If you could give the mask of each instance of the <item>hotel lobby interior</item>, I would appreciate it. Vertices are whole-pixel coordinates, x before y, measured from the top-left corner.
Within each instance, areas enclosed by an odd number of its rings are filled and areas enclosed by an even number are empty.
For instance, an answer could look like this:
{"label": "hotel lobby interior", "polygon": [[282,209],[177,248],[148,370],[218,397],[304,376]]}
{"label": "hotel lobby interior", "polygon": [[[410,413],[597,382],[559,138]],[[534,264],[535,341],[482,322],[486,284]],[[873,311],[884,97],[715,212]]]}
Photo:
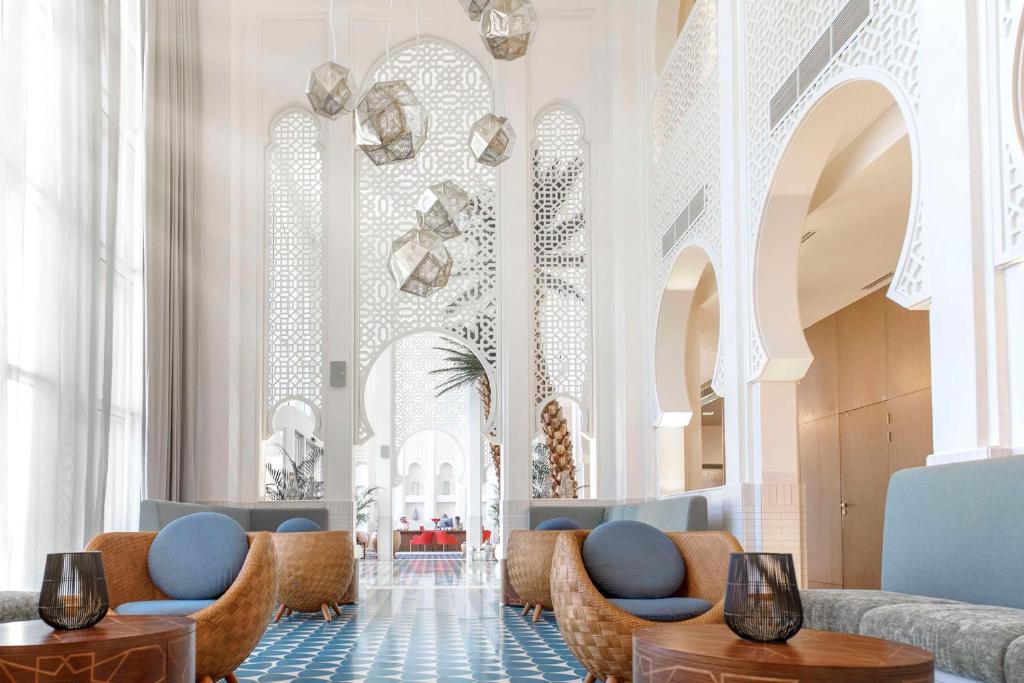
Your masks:
{"label": "hotel lobby interior", "polygon": [[321,681],[671,683],[1024,683],[1024,4],[1024,0],[0,0],[0,683],[180,683]]}

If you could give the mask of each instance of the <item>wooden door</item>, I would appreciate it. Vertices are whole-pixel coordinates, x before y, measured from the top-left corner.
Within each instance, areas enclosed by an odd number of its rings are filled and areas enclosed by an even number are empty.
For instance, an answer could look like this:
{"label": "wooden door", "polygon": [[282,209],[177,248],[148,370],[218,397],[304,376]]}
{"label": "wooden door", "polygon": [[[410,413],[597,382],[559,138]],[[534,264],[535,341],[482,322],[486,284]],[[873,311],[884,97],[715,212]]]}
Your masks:
{"label": "wooden door", "polygon": [[800,477],[804,481],[807,545],[807,570],[808,588],[843,588],[841,496],[839,441],[839,417],[834,415],[799,424]]}
{"label": "wooden door", "polygon": [[844,412],[856,409],[887,399],[887,369],[884,291],[880,290],[861,299],[836,313],[836,326],[839,412]]}
{"label": "wooden door", "polygon": [[890,471],[888,441],[888,410],[885,401],[840,414],[840,461],[842,500],[847,507],[842,519],[843,586],[848,589],[876,589],[880,588],[882,534],[886,493]]}
{"label": "wooden door", "polygon": [[930,389],[925,389],[895,398],[887,402],[890,416],[890,430],[892,435],[889,450],[889,464],[891,473],[908,468],[925,466],[927,457],[933,450],[931,393]]}

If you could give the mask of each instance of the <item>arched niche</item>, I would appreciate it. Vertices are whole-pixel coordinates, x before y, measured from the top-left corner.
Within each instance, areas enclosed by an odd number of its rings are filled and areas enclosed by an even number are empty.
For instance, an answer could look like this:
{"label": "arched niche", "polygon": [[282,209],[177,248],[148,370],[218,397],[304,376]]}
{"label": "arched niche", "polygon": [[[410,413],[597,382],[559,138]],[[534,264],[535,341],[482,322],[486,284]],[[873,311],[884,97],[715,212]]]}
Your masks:
{"label": "arched niche", "polygon": [[[813,314],[800,310],[801,242],[816,239],[816,231],[808,221],[831,194],[871,164],[909,164],[905,222],[882,237],[899,239],[899,256],[890,273],[888,296],[905,307],[926,307],[929,302],[916,300],[896,286],[909,277],[907,270],[914,268],[918,217],[917,142],[910,109],[897,87],[882,74],[860,74],[827,87],[797,125],[781,157],[763,210],[755,249],[753,287],[755,320],[766,358],[754,380],[791,381],[802,379],[813,359],[802,330],[813,321]],[[873,249],[875,237],[865,237],[847,242],[847,250],[829,266],[837,269],[829,276],[849,281],[848,304],[867,290],[872,281],[862,282],[872,266],[862,256]],[[875,201],[869,193],[850,194],[862,201]],[[851,202],[846,211],[865,210]]]}
{"label": "arched niche", "polygon": [[[701,383],[698,378],[688,376],[686,359],[695,305],[699,306],[702,280],[707,284],[709,276],[714,283],[717,298],[718,278],[708,252],[701,245],[691,244],[681,250],[672,267],[662,295],[655,334],[655,357],[656,425],[679,427],[689,424],[696,409],[689,390],[694,382]],[[721,365],[721,344],[716,344],[715,365]],[[720,321],[715,338],[720,339]]]}

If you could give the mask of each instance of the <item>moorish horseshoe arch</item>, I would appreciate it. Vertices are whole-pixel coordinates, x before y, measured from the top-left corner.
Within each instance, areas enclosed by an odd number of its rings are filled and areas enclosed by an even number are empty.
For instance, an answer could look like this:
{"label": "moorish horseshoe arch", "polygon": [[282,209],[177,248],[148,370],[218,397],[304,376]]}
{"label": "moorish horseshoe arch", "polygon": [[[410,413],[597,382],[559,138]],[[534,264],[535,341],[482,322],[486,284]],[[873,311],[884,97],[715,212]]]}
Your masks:
{"label": "moorish horseshoe arch", "polygon": [[829,159],[829,135],[837,139],[842,130],[834,122],[843,118],[847,103],[863,95],[884,93],[897,106],[907,130],[911,160],[911,194],[907,221],[899,258],[886,296],[907,308],[927,308],[930,303],[925,285],[924,270],[924,241],[920,195],[920,150],[913,109],[899,85],[884,72],[870,68],[856,68],[829,82],[807,106],[786,140],[762,206],[754,244],[751,300],[753,305],[755,344],[762,354],[753,365],[750,381],[794,381],[802,378],[813,360],[800,321],[798,291],[798,261],[800,234],[814,188]]}
{"label": "moorish horseshoe arch", "polygon": [[[690,404],[685,387],[681,395],[671,391],[671,385],[666,377],[677,371],[682,378],[686,379],[685,366],[685,357],[687,350],[687,331],[692,313],[692,301],[680,320],[666,308],[669,280],[666,281],[662,290],[656,318],[654,360],[653,368],[654,372],[655,413],[654,425],[658,427],[663,416],[672,413],[692,413],[696,408]],[[683,242],[674,259],[669,273],[670,277],[680,267],[686,271],[683,275],[690,286],[688,290],[694,290],[705,270],[710,267],[721,299],[722,295],[722,283],[720,267],[712,256],[707,243],[692,236]],[[724,384],[723,321],[720,313],[718,328],[718,339],[712,383],[712,387],[719,396],[726,396]],[[678,361],[678,366],[668,360],[669,356]]]}
{"label": "moorish horseshoe arch", "polygon": [[[376,168],[357,147],[354,153],[356,188],[356,329],[355,348],[357,387],[354,442],[361,446],[375,434],[367,415],[365,389],[371,367],[383,351],[396,340],[415,334],[430,333],[455,339],[481,358],[492,386],[492,405],[485,429],[488,440],[500,440],[500,390],[501,362],[499,250],[497,227],[499,184],[497,170],[476,163],[465,147],[470,124],[494,108],[494,94],[490,76],[477,60],[459,46],[434,37],[422,37],[392,49],[389,63],[384,55],[368,70],[362,92],[378,80],[404,77],[430,112],[430,129],[427,140],[415,160]],[[476,211],[472,226],[460,236],[446,243],[455,260],[454,276],[447,287],[424,300],[398,291],[385,268],[391,241],[415,225],[414,207],[421,192],[432,183],[453,180],[473,196]]]}

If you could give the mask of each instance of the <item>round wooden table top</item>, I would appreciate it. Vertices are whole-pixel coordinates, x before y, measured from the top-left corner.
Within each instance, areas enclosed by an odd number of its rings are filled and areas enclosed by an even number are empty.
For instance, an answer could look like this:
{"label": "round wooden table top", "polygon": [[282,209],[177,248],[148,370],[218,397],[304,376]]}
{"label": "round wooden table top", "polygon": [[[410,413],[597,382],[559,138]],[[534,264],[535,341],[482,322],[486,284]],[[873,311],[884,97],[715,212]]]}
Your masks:
{"label": "round wooden table top", "polygon": [[31,649],[35,652],[51,651],[55,654],[65,653],[79,649],[90,649],[105,641],[116,641],[121,648],[146,645],[156,640],[168,640],[195,632],[195,621],[186,617],[120,616],[109,614],[94,627],[77,630],[60,630],[54,629],[40,620],[5,623],[0,625],[0,656]]}
{"label": "round wooden table top", "polygon": [[664,626],[634,632],[634,678],[635,682],[682,680],[696,673],[711,675],[708,680],[721,680],[722,674],[756,676],[759,682],[780,681],[820,682],[829,681],[897,681],[915,683],[934,680],[932,654],[916,647],[869,637],[804,629],[785,644],[766,644],[743,640],[724,625],[668,624]]}

